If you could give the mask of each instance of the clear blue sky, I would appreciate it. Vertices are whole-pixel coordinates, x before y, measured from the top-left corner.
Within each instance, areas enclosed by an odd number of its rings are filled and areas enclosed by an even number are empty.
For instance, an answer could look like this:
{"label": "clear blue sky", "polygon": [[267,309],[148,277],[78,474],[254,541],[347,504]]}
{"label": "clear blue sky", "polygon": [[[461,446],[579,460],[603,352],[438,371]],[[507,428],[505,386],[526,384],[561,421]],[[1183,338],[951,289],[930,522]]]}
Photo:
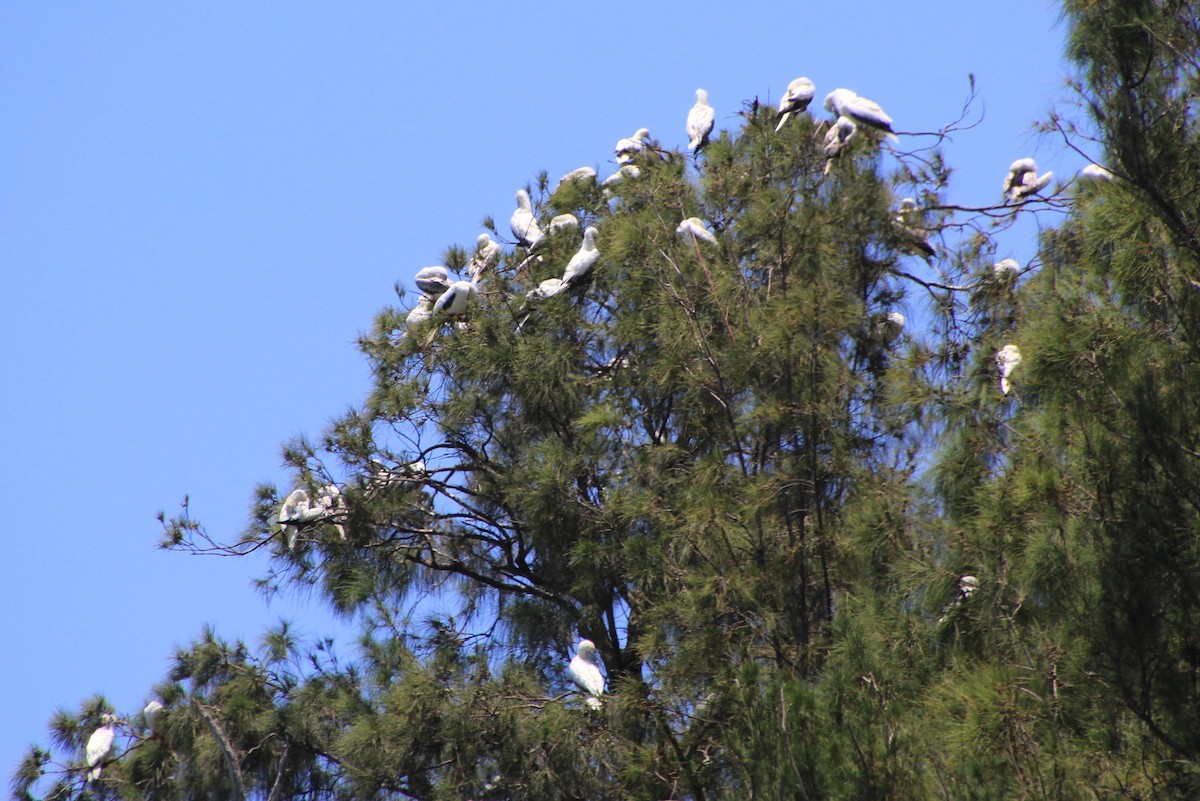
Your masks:
{"label": "clear blue sky", "polygon": [[[213,535],[232,540],[243,528],[256,482],[287,484],[279,444],[300,433],[313,434],[368,391],[368,372],[353,343],[381,306],[395,302],[391,284],[438,260],[449,244],[472,245],[486,214],[506,225],[515,190],[545,169],[553,179],[582,164],[610,173],[613,143],[643,126],[668,147],[685,145],[684,121],[697,87],[707,88],[720,128],[736,128],[743,98],[774,103],[790,79],[807,74],[823,95],[843,85],[880,102],[903,131],[931,131],[957,117],[973,71],[987,116],[947,150],[955,172],[951,198],[966,204],[995,203],[1008,163],[1027,154],[1066,176],[1082,163],[1050,140],[1039,145],[1030,128],[1065,92],[1058,8],[1045,0],[827,3],[620,2],[597,6],[543,2],[514,4],[410,3],[212,2],[0,3],[0,274],[3,278],[0,509],[5,551],[0,623],[0,768],[6,779],[29,743],[47,742],[45,725],[54,710],[102,692],[125,713],[138,709],[174,651],[212,622],[221,634],[255,640],[263,627],[285,616],[313,635],[334,630],[320,605],[302,597],[264,602],[249,584],[265,562],[180,556],[156,550],[158,510],[174,511],[185,493]],[[1027,231],[1004,238],[1000,255],[1029,259],[1034,249]]]}

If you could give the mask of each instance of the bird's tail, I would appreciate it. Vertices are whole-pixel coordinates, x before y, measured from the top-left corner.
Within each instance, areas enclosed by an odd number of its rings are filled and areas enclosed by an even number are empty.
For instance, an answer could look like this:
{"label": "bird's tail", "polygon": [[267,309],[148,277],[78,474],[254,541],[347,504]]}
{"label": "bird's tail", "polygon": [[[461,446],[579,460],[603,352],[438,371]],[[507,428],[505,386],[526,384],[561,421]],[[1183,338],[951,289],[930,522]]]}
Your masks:
{"label": "bird's tail", "polygon": [[777,132],[780,130],[790,117],[790,112],[785,112],[779,116],[779,121],[774,131]]}

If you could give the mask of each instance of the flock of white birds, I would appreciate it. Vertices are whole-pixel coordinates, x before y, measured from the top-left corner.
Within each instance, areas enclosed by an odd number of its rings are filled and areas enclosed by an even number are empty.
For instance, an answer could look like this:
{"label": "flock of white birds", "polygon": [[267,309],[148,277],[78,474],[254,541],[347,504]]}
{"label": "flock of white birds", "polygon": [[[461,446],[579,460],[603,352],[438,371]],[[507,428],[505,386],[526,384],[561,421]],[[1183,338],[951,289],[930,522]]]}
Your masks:
{"label": "flock of white birds", "polygon": [[[466,266],[466,280],[451,280],[448,269],[440,265],[423,268],[413,279],[421,294],[405,321],[409,331],[441,319],[462,317],[479,292],[479,283],[500,265],[503,245],[481,233]],[[823,136],[826,174],[863,125],[896,140],[891,119],[877,103],[842,87],[827,94],[823,107],[834,116]],[[293,549],[303,528],[315,524],[331,524],[345,540],[346,505],[336,484],[326,484],[312,500],[305,489],[295,489],[283,503],[276,518],[288,549]],[[519,330],[537,302],[567,291],[584,282],[600,258],[597,227],[586,227],[579,250],[570,258],[561,276],[545,279],[526,294]],[[579,226],[574,215],[557,215],[543,230],[526,189],[516,191],[517,206],[510,218],[510,228],[517,243],[533,254],[548,235]],[[568,666],[568,675],[584,695],[586,705],[599,710],[606,685],[594,643],[583,638]],[[1020,204],[1045,191],[1054,177],[1052,171],[1040,174],[1032,157],[1014,160],[1003,182],[1003,194],[1007,203]],[[600,183],[609,198],[618,182],[640,178],[641,170],[631,161],[653,145],[648,128],[641,128],[630,137],[620,139],[614,150],[618,170]],[[909,251],[931,260],[936,252],[915,220],[921,215],[915,199],[902,199],[892,226]],[[95,781],[114,752],[117,719],[107,712],[86,744],[87,782]],[[708,143],[716,121],[705,90],[699,89],[686,121],[689,151],[697,155]],[[796,114],[804,113],[816,94],[812,81],[801,76],[789,84],[777,107],[776,133]],[[675,232],[684,243],[718,245],[717,236],[697,217],[681,220]],[[1016,344],[1006,344],[995,356],[1003,395],[1012,390],[1012,374],[1022,360]],[[894,310],[877,324],[877,336],[887,343],[895,339],[904,327],[905,315]],[[583,166],[564,175],[558,184],[597,181],[596,169]],[[1005,259],[993,265],[994,276],[1013,281],[1022,269],[1015,260]],[[154,700],[141,713],[145,729],[152,734],[164,707]],[[1093,163],[1082,170],[1079,177],[1088,180],[1112,180],[1112,172]],[[963,575],[956,604],[967,600],[979,585],[975,576]]]}
{"label": "flock of white birds", "polygon": [[[466,265],[466,280],[453,280],[443,265],[422,268],[413,279],[421,295],[405,319],[408,333],[464,315],[479,292],[479,283],[500,266],[502,245],[483,232]],[[834,116],[822,135],[826,173],[863,126],[897,141],[892,119],[878,103],[840,87],[826,95],[823,107]],[[294,548],[300,528],[314,523],[333,524],[344,540],[345,504],[336,485],[323,486],[314,502],[302,488],[291,492],[279,510],[278,522],[288,548]],[[546,278],[527,292],[518,314],[520,332],[539,302],[582,285],[600,259],[596,226],[584,229],[582,243],[559,277]],[[515,242],[530,254],[517,268],[520,272],[538,254],[548,235],[579,227],[579,221],[573,214],[556,215],[544,229],[526,190],[519,189],[509,223]],[[567,673],[584,694],[587,705],[598,709],[606,687],[595,645],[586,638],[579,643]],[[647,128],[639,128],[632,136],[619,139],[613,151],[618,169],[599,183],[610,200],[618,183],[639,178],[642,170],[633,161],[643,152],[656,147]],[[1008,204],[1022,204],[1048,188],[1054,174],[1040,174],[1032,157],[1015,160],[1003,182],[1003,196]],[[913,198],[903,198],[892,223],[902,247],[930,261],[937,254],[919,223],[922,212]],[[715,114],[704,89],[697,89],[685,126],[690,153],[699,154],[708,143],[715,126]],[[775,132],[779,132],[791,118],[806,111],[815,96],[815,85],[805,76],[791,81],[777,106]],[[697,217],[687,217],[679,223],[675,231],[680,240],[695,247],[719,245],[716,235]],[[1011,375],[1022,359],[1016,344],[1007,344],[995,356],[1002,394],[1012,390]],[[872,324],[874,339],[888,345],[900,335],[906,321],[902,313],[894,310]],[[572,182],[596,183],[597,170],[584,166],[564,174],[555,189]],[[993,273],[1000,280],[1015,281],[1022,269],[1014,259],[1004,259],[994,264]],[[1092,164],[1080,173],[1082,179],[1109,180],[1114,176],[1105,168]],[[978,581],[970,575],[961,577],[960,602],[974,593]]]}

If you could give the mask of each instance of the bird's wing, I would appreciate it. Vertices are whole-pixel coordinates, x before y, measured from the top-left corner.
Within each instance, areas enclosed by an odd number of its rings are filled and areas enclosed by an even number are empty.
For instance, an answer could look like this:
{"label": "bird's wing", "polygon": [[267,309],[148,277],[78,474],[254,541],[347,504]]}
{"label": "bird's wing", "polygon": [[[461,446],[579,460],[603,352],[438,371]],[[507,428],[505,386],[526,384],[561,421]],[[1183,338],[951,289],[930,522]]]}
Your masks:
{"label": "bird's wing", "polygon": [[573,681],[586,692],[594,696],[599,696],[605,693],[604,679],[598,667],[594,663],[577,656],[570,662],[569,673]]}

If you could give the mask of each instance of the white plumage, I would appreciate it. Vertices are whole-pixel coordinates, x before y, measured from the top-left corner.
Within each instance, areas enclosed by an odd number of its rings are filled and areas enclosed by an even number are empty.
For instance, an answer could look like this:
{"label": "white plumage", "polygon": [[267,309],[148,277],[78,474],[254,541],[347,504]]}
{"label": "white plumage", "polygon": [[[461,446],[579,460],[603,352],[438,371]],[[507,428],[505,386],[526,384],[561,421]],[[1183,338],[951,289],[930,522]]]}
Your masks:
{"label": "white plumage", "polygon": [[481,233],[477,239],[477,246],[468,261],[466,270],[471,281],[477,282],[487,273],[496,269],[501,258],[502,250],[500,244],[496,242],[486,233]]}
{"label": "white plumage", "polygon": [[876,329],[877,336],[882,345],[888,345],[895,341],[902,331],[906,323],[906,318],[904,314],[898,311],[892,311],[880,320]]}
{"label": "white plumage", "polygon": [[95,781],[102,774],[103,763],[111,757],[115,749],[116,730],[114,725],[116,721],[115,715],[106,712],[101,717],[101,725],[90,736],[86,745],[86,762],[88,770],[86,777],[87,782]]}
{"label": "white plumage", "polygon": [[1053,177],[1053,172],[1048,172],[1038,176],[1036,161],[1031,158],[1021,158],[1012,163],[1004,181],[1003,192],[1008,202],[1013,203],[1023,202],[1032,196],[1037,194],[1049,184]]}
{"label": "white plumage", "polygon": [[579,220],[575,215],[568,213],[563,213],[552,218],[547,228],[547,233],[552,233],[570,228],[577,228],[579,225]]}
{"label": "white plumage", "polygon": [[903,198],[892,223],[893,227],[904,249],[914,253],[918,253],[928,259],[932,258],[936,251],[927,239],[927,230],[920,223],[920,210],[914,198]]}
{"label": "white plumage", "polygon": [[614,187],[618,184],[630,178],[630,180],[639,178],[641,174],[640,168],[635,165],[629,164],[625,164],[617,171],[605,178],[601,183],[604,194],[606,198],[611,199],[614,194]]}
{"label": "white plumage", "polygon": [[978,588],[978,581],[976,577],[970,574],[961,576],[959,586],[959,591],[961,596],[964,600],[970,597]]}
{"label": "white plumage", "polygon": [[323,517],[329,520],[334,526],[342,540],[346,539],[344,520],[347,510],[345,499],[342,497],[340,488],[331,483],[319,488],[317,495],[317,506],[323,513]]}
{"label": "white plumage", "polygon": [[567,183],[578,181],[595,181],[597,174],[596,170],[589,166],[583,166],[570,171],[561,177],[556,187],[555,191],[563,185]]}
{"label": "white plumage", "polygon": [[452,316],[462,315],[467,309],[470,302],[477,294],[477,287],[473,282],[461,280],[453,282],[442,296],[434,303],[434,313]]}
{"label": "white plumage", "polygon": [[700,241],[715,245],[717,241],[716,237],[707,229],[702,220],[696,217],[689,217],[682,221],[675,230],[681,241],[690,244]]}
{"label": "white plumage", "polygon": [[560,293],[567,287],[564,281],[560,278],[556,277],[552,277],[541,281],[537,287],[526,294],[526,301],[534,301],[553,297]]}
{"label": "white plumage", "polygon": [[303,489],[296,489],[287,496],[278,514],[278,521],[282,526],[285,537],[286,544],[289,550],[294,549],[301,523],[310,522],[313,518],[309,503],[308,493]]}
{"label": "white plumage", "polygon": [[856,123],[873,127],[888,134],[892,139],[896,139],[892,127],[892,120],[875,101],[859,96],[850,89],[838,88],[828,94],[824,102],[825,109],[837,117],[842,116],[848,117]]}
{"label": "white plumage", "polygon": [[824,171],[827,175],[834,159],[840,156],[842,152],[854,138],[857,132],[857,126],[853,120],[845,116],[838,116],[833,124],[826,133],[824,138],[823,151],[827,160]]}
{"label": "white plumage", "polygon": [[1079,173],[1079,178],[1086,181],[1108,181],[1113,179],[1113,173],[1104,167],[1095,163],[1091,163],[1084,167]]}
{"label": "white plumage", "polygon": [[712,107],[707,103],[708,93],[703,89],[696,89],[696,102],[687,115],[686,129],[689,139],[688,151],[698,152],[706,145],[715,123],[715,113]]}
{"label": "white plumage", "polygon": [[406,328],[411,330],[423,326],[431,321],[433,316],[433,312],[434,300],[426,295],[422,295],[415,306],[411,309],[406,317]]}
{"label": "white plumage", "polygon": [[531,249],[537,245],[545,236],[533,211],[530,198],[525,189],[519,189],[516,194],[517,208],[510,217],[510,226],[513,233],[519,243]]}
{"label": "white plumage", "polygon": [[615,147],[616,160],[618,164],[624,164],[630,161],[645,148],[645,141],[649,136],[649,130],[645,128],[641,128],[631,137],[626,137],[619,140]]}
{"label": "white plumage", "polygon": [[595,646],[593,642],[583,638],[578,645],[576,654],[570,662],[568,672],[572,680],[586,695],[585,701],[592,709],[599,709],[601,705],[600,698],[605,692],[605,681],[599,667]]}
{"label": "white plumage", "polygon": [[1000,385],[1003,394],[1007,395],[1011,388],[1010,377],[1015,369],[1021,363],[1021,354],[1016,344],[1007,344],[998,351],[995,358],[1000,376]]}
{"label": "white plumage", "polygon": [[597,229],[589,226],[585,231],[583,240],[579,250],[573,255],[566,268],[562,277],[563,284],[569,286],[587,276],[595,265],[600,255],[595,243],[595,239],[598,234]]}
{"label": "white plumage", "polygon": [[445,266],[438,266],[426,267],[418,271],[414,279],[417,286],[423,293],[433,299],[441,295],[449,286],[449,274]]}
{"label": "white plumage", "polygon": [[811,102],[815,94],[815,87],[812,81],[806,77],[799,77],[790,82],[778,105],[777,115],[778,121],[775,131],[778,132],[792,115],[803,112]]}
{"label": "white plumage", "polygon": [[162,713],[164,709],[164,705],[156,699],[150,701],[144,708],[142,712],[142,718],[145,728],[153,733],[157,731],[157,727]]}
{"label": "white plumage", "polygon": [[1006,258],[995,263],[992,268],[993,275],[1002,280],[1011,280],[1017,277],[1021,270],[1020,264],[1014,259],[1010,258]]}

